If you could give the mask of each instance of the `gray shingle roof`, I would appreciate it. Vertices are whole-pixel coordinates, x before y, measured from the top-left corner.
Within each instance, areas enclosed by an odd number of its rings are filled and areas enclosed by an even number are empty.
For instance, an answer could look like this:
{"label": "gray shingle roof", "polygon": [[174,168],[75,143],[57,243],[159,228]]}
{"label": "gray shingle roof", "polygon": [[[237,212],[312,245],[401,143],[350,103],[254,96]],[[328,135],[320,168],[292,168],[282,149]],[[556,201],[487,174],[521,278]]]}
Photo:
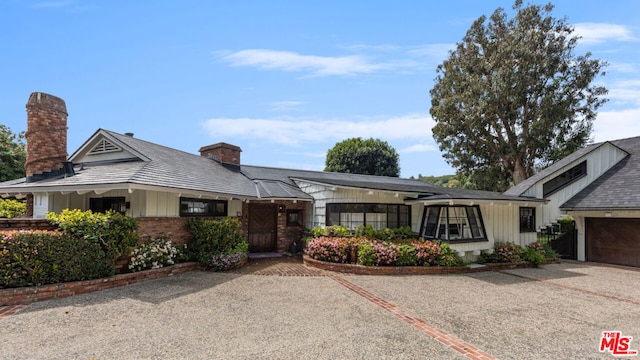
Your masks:
{"label": "gray shingle roof", "polygon": [[106,163],[87,163],[80,166],[76,165],[76,175],[68,178],[60,177],[27,184],[24,179],[0,183],[0,191],[10,189],[14,191],[37,189],[41,191],[62,191],[66,188],[98,186],[108,184],[124,188],[130,184],[171,188],[179,190],[204,192],[229,195],[240,198],[285,199],[312,200],[311,196],[301,191],[295,180],[309,181],[333,186],[377,190],[412,194],[419,198],[506,200],[523,200],[519,197],[492,192],[442,188],[416,180],[392,177],[287,169],[242,165],[239,171],[228,168],[213,160],[107,130],[99,129],[90,139],[100,135],[123,146],[132,153],[140,156],[141,160]]}
{"label": "gray shingle roof", "polygon": [[640,209],[640,137],[621,139],[609,142],[615,145],[630,154],[606,172],[600,177],[590,184],[577,194],[562,205],[560,208],[564,210],[586,210],[609,209]]}
{"label": "gray shingle roof", "polygon": [[504,192],[505,195],[520,196],[539,181],[558,170],[576,160],[596,149],[604,144],[604,143],[597,143],[588,145],[583,148],[578,150],[558,161],[513,187]]}

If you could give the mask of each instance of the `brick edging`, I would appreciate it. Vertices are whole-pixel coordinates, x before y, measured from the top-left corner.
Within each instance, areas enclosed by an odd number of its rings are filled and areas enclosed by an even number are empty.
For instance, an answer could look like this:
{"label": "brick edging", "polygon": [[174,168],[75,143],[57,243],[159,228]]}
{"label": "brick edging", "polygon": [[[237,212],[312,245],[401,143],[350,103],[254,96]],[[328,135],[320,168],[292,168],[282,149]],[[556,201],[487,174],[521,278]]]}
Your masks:
{"label": "brick edging", "polygon": [[66,297],[94,292],[107,289],[129,285],[155,279],[163,278],[178,274],[202,269],[201,264],[190,262],[149,270],[124,274],[120,274],[105,278],[87,280],[65,283],[51,284],[38,286],[0,289],[0,306],[17,305],[21,305],[29,304],[34,302]]}
{"label": "brick edging", "polygon": [[531,268],[535,266],[529,262],[509,263],[486,263],[476,267],[466,266],[447,267],[445,266],[367,266],[355,264],[334,263],[317,260],[312,258],[305,254],[303,257],[304,264],[313,267],[328,271],[361,275],[419,275],[442,274],[450,274],[473,273],[477,272],[506,270],[520,268]]}

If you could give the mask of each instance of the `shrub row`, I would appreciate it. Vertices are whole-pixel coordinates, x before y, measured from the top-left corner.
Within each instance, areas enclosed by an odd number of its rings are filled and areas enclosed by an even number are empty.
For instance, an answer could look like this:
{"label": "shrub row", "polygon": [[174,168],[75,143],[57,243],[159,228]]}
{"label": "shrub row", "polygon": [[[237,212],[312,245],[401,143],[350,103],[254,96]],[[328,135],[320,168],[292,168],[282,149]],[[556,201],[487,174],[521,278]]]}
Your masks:
{"label": "shrub row", "polygon": [[24,214],[26,211],[26,205],[25,201],[21,201],[12,199],[0,199],[0,218],[13,218],[20,215]]}
{"label": "shrub row", "polygon": [[355,262],[360,265],[373,266],[462,266],[464,262],[448,244],[425,240],[410,240],[398,242],[384,241],[363,236],[349,237],[338,237],[320,236],[309,241],[305,251],[308,256],[318,260],[339,263],[349,263],[354,261],[352,251],[356,254]]}
{"label": "shrub row", "polygon": [[190,249],[190,256],[194,260],[217,271],[223,271],[237,266],[245,261],[248,255],[248,243],[242,232],[240,223],[237,219],[231,218],[224,218],[219,220],[201,219],[192,219],[186,224],[193,236],[193,241]]}
{"label": "shrub row", "polygon": [[58,231],[12,231],[0,233],[0,287],[20,287],[92,279],[114,275],[114,263],[98,243],[85,239],[80,239]]}
{"label": "shrub row", "polygon": [[525,248],[512,242],[496,242],[493,247],[493,253],[482,252],[480,258],[480,262],[497,263],[516,263],[524,261],[529,262],[536,266],[545,263],[547,258],[557,258],[558,254],[546,243],[536,242],[530,244]]}

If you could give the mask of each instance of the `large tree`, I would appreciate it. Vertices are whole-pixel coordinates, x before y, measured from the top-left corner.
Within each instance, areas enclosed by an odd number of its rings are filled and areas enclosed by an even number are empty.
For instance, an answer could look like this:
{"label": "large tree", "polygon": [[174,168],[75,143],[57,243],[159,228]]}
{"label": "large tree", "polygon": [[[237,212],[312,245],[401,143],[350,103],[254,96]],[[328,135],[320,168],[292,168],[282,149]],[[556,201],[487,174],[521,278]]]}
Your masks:
{"label": "large tree", "polygon": [[365,140],[359,138],[351,138],[338,143],[334,147],[328,151],[326,158],[324,171],[372,175],[399,177],[400,174],[399,161],[399,156],[395,149],[386,142],[379,139],[372,138]]}
{"label": "large tree", "polygon": [[445,61],[437,67],[437,75],[434,86],[430,92],[432,99],[431,114],[436,123],[432,131],[446,160],[469,182],[468,187],[501,191],[530,177],[537,166],[548,164],[585,145],[589,140],[597,109],[605,103],[606,88],[592,84],[597,75],[604,74],[605,62],[591,58],[591,54],[576,55],[575,50],[579,37],[572,35],[574,28],[565,20],[552,17],[553,4],[525,6],[518,0],[514,3],[515,16],[509,20],[503,8],[496,9],[489,19],[483,16],[477,19]]}
{"label": "large tree", "polygon": [[25,171],[24,166],[26,159],[26,154],[24,138],[24,133],[13,133],[7,126],[0,124],[0,182],[19,178],[25,176]]}

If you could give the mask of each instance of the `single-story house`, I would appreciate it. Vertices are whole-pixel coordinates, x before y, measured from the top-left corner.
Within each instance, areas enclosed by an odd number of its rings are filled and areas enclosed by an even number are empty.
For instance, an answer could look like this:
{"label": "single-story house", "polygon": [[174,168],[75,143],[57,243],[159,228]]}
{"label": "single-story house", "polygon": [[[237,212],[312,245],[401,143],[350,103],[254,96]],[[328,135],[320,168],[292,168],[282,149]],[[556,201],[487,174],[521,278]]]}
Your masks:
{"label": "single-story house", "polygon": [[623,139],[591,144],[573,153],[505,192],[504,195],[530,197],[536,199],[546,199],[546,203],[540,206],[536,222],[540,224],[549,224],[566,215],[572,216],[575,221],[577,230],[577,260],[590,261],[640,267],[640,137]]}
{"label": "single-story house", "polygon": [[125,213],[140,220],[140,232],[147,235],[170,234],[175,241],[188,241],[189,234],[185,230],[186,220],[195,217],[237,217],[241,222],[252,252],[287,251],[291,242],[299,239],[300,230],[317,226],[342,225],[352,230],[361,225],[371,225],[374,229],[409,227],[426,238],[446,241],[463,256],[470,258],[490,249],[496,241],[511,241],[524,246],[536,240],[536,230],[541,226],[546,200],[540,196],[442,188],[411,179],[251,166],[240,163],[240,147],[222,143],[202,147],[199,154],[192,154],[139,139],[132,134],[99,129],[67,158],[66,145],[67,113],[63,99],[43,93],[32,93],[27,104],[27,157],[25,178],[0,183],[0,195],[26,197],[29,216],[43,219],[48,211],[59,212],[67,208],[100,211],[112,209]]}

